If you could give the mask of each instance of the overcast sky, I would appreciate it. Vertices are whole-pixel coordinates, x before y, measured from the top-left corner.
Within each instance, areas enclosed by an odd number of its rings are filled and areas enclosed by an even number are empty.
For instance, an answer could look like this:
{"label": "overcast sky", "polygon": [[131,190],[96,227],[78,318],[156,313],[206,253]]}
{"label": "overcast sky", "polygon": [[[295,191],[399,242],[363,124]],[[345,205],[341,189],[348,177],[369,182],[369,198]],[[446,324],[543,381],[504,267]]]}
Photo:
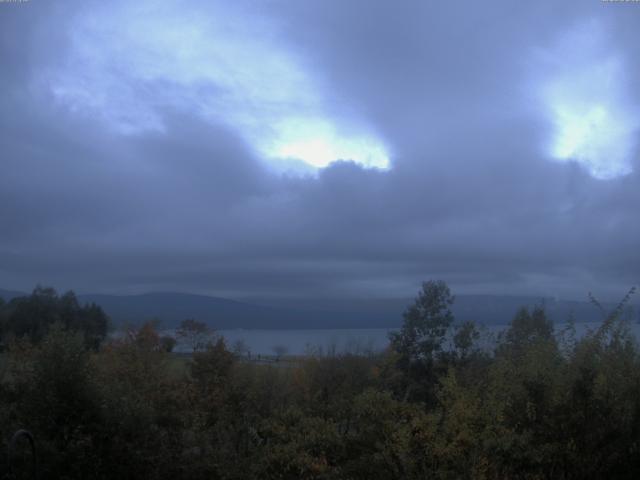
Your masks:
{"label": "overcast sky", "polygon": [[341,1],[64,1],[31,0],[19,3],[0,3],[0,288],[29,290],[37,283],[84,292],[126,293],[173,290],[239,298],[330,297],[411,297],[424,279],[442,278],[458,293],[506,293],[585,298],[588,291],[618,299],[640,278],[640,3],[548,0],[525,2]]}

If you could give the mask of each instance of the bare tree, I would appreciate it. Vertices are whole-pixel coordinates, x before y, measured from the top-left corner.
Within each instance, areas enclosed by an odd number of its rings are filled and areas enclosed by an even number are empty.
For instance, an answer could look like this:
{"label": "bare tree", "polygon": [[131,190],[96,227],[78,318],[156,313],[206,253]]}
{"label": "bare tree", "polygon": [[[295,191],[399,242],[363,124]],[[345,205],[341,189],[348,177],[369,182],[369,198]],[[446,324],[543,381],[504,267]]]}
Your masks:
{"label": "bare tree", "polygon": [[288,349],[286,346],[282,345],[276,345],[272,347],[272,350],[276,356],[276,361],[279,361],[282,357],[288,353]]}
{"label": "bare tree", "polygon": [[184,319],[176,331],[176,336],[179,341],[189,347],[194,352],[204,349],[209,342],[210,344],[214,332],[206,323],[198,321],[194,319]]}
{"label": "bare tree", "polygon": [[246,356],[250,357],[250,350],[249,348],[243,339],[238,339],[234,344],[233,348],[233,352],[236,356],[241,357]]}

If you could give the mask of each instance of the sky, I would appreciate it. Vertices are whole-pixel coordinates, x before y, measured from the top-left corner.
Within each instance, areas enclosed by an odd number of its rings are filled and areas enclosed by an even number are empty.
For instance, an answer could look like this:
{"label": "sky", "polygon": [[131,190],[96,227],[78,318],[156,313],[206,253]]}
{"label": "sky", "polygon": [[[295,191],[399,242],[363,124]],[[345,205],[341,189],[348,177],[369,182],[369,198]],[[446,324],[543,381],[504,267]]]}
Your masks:
{"label": "sky", "polygon": [[541,295],[584,300],[589,290],[603,298],[620,298],[640,277],[640,3],[608,1],[464,2],[338,0],[278,1],[24,1],[0,3],[0,288],[28,290],[38,283],[83,293],[191,292],[239,299],[394,298],[414,296],[423,280],[444,279],[455,293]]}

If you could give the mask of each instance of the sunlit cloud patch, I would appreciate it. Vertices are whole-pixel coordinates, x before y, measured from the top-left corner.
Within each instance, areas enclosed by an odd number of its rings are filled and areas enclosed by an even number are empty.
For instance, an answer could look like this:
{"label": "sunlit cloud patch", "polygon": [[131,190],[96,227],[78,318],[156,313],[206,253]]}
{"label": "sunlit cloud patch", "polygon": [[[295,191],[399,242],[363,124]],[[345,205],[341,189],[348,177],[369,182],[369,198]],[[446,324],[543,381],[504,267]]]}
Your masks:
{"label": "sunlit cloud patch", "polygon": [[289,159],[303,159],[307,163],[315,167],[325,167],[336,159],[347,160],[355,160],[363,166],[370,168],[386,169],[389,165],[388,155],[383,145],[372,136],[362,135],[341,135],[332,123],[321,119],[317,120],[293,117],[278,124],[277,128],[280,138],[275,140],[265,149],[265,153],[271,157]]}
{"label": "sunlit cloud patch", "polygon": [[337,160],[351,160],[366,167],[389,168],[389,158],[386,146],[361,119],[331,116],[325,107],[327,102],[314,79],[311,67],[287,49],[280,40],[278,25],[232,5],[206,4],[202,11],[191,8],[186,10],[177,2],[121,2],[101,9],[92,8],[78,14],[71,24],[70,47],[66,60],[45,74],[46,84],[58,101],[70,110],[104,122],[111,128],[124,135],[134,135],[150,131],[164,131],[162,111],[168,108],[179,108],[216,123],[224,123],[236,130],[259,155],[277,168],[288,168],[298,162],[312,169],[324,167]]}
{"label": "sunlit cloud patch", "polygon": [[568,33],[551,52],[545,52],[546,68],[552,72],[543,83],[542,98],[554,127],[554,134],[550,147],[550,153],[555,160],[579,162],[593,177],[600,179],[611,179],[630,173],[640,124],[640,112],[631,104],[625,82],[625,67],[623,59],[604,49],[606,37],[603,29],[596,24],[592,23]]}

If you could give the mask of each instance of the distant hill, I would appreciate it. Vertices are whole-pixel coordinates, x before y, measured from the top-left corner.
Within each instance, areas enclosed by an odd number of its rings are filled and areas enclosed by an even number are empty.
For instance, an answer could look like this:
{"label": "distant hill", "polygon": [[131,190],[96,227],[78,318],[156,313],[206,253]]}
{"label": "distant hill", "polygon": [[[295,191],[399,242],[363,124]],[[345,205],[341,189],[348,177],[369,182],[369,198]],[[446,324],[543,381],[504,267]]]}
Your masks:
{"label": "distant hill", "polygon": [[[402,314],[413,299],[342,301],[325,301],[313,300],[293,302],[289,300],[267,305],[255,302],[248,303],[208,296],[166,292],[126,296],[100,295],[80,295],[79,299],[84,302],[94,302],[100,305],[116,324],[128,322],[137,323],[146,319],[157,318],[167,327],[175,326],[184,318],[195,318],[206,322],[216,329],[231,329],[235,328],[254,329],[373,328],[393,328],[402,325]],[[508,323],[521,306],[533,307],[543,302],[550,318],[555,322],[566,322],[572,314],[577,322],[596,322],[602,319],[601,313],[589,302],[568,301],[537,297],[482,295],[461,295],[456,297],[453,311],[457,321],[471,320],[487,325]],[[614,305],[605,303],[605,308],[612,309]]]}
{"label": "distant hill", "polygon": [[[164,327],[176,327],[182,319],[193,318],[206,322],[216,329],[243,328],[253,329],[268,328],[300,328],[299,325],[309,324],[311,320],[308,313],[295,310],[268,306],[259,306],[216,297],[179,293],[167,292],[125,296],[103,295],[79,295],[78,298],[83,302],[93,302],[101,306],[115,323],[137,323],[149,319],[159,319]],[[321,320],[316,318],[311,323]]]}
{"label": "distant hill", "polygon": [[[510,322],[519,308],[525,306],[530,308],[543,304],[550,319],[555,323],[564,323],[572,316],[576,322],[597,322],[602,320],[602,314],[594,305],[587,301],[558,300],[550,298],[523,296],[489,295],[456,295],[454,304],[452,308],[456,321],[474,321],[479,324],[490,325],[506,324]],[[371,328],[380,327],[395,327],[401,325],[403,312],[414,302],[413,298],[399,299],[343,300],[315,300],[279,301],[271,304],[279,307],[286,305],[303,310],[325,311],[329,315],[333,312],[339,312],[344,317],[346,325],[363,322]],[[602,303],[605,310],[610,311],[617,305],[610,303]],[[636,303],[636,318],[639,309]]]}
{"label": "distant hill", "polygon": [[23,292],[6,290],[0,289],[0,296],[3,300],[8,301],[16,297],[23,296],[26,294]]}
{"label": "distant hill", "polygon": [[[307,300],[285,300],[264,304],[257,301],[243,302],[209,296],[170,292],[158,292],[138,295],[108,295],[96,294],[78,295],[79,300],[84,303],[93,302],[101,306],[116,325],[131,323],[136,324],[152,318],[159,319],[165,328],[176,327],[184,318],[194,318],[206,322],[216,329],[305,329],[366,328],[392,328],[401,326],[403,312],[414,299],[328,300],[319,299]],[[536,297],[487,295],[458,295],[453,310],[457,321],[473,320],[482,325],[508,324],[519,307],[543,303],[550,318],[555,322],[565,322],[572,314],[577,322],[596,322],[602,319],[601,313],[588,302],[567,301]],[[25,293],[0,289],[0,297],[7,300]],[[605,308],[610,309],[615,305],[605,303]]]}

